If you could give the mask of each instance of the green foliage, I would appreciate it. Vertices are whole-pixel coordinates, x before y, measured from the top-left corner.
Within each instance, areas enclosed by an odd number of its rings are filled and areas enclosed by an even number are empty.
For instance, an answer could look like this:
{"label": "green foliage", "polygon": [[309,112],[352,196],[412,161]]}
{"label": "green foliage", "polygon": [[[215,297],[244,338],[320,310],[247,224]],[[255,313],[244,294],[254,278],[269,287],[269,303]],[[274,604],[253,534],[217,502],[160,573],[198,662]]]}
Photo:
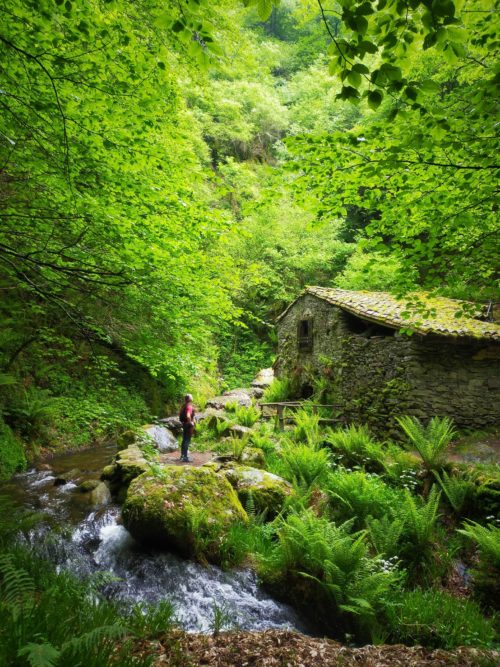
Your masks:
{"label": "green foliage", "polygon": [[[337,526],[326,519],[317,517],[311,510],[298,515],[292,514],[282,521],[277,530],[278,540],[274,544],[270,553],[260,561],[260,573],[264,580],[273,582],[286,581],[288,586],[295,580],[295,585],[306,591],[305,596],[310,604],[323,603],[326,594],[327,613],[335,614],[337,629],[368,626],[369,630],[376,627],[375,616],[382,609],[384,598],[399,579],[396,570],[383,570],[379,559],[368,558],[364,532],[349,534],[349,525]],[[288,595],[294,592],[288,589]]]}
{"label": "green foliage", "polygon": [[46,391],[32,388],[24,391],[19,401],[12,404],[8,407],[7,414],[14,428],[25,438],[29,441],[46,438],[46,428],[57,414],[57,400]]}
{"label": "green foliage", "polygon": [[[370,218],[360,237],[360,250],[385,258],[397,269],[389,285],[402,291],[419,284],[441,290],[444,286],[486,296],[494,294],[495,252],[493,239],[499,227],[492,208],[496,195],[495,155],[498,151],[495,104],[498,95],[496,39],[499,15],[481,0],[475,0],[471,6],[456,2],[414,2],[407,17],[405,4],[392,2],[380,4],[359,0],[340,3],[339,19],[342,23],[342,34],[330,30],[329,69],[342,86],[337,98],[358,104],[363,117],[353,130],[297,137],[286,142],[296,157],[296,167],[304,175],[295,182],[300,192],[316,196],[322,219],[335,218],[354,206],[364,209]],[[464,99],[475,99],[473,108],[463,104]]]}
{"label": "green foliage", "polygon": [[250,437],[246,436],[241,438],[235,437],[230,439],[230,449],[234,458],[237,462],[241,462],[242,456],[245,449],[249,443],[249,438]]}
{"label": "green foliage", "polygon": [[447,417],[442,418],[434,417],[425,426],[416,418],[406,416],[396,419],[408,438],[412,446],[416,448],[428,470],[439,470],[446,461],[446,451],[451,441],[456,433],[451,420]]}
{"label": "green foliage", "polygon": [[274,378],[269,387],[267,387],[262,398],[262,402],[282,402],[287,400],[291,394],[291,381],[287,378]]}
{"label": "green foliage", "polygon": [[292,436],[295,441],[305,443],[310,447],[318,447],[321,440],[319,422],[320,418],[319,414],[312,413],[307,408],[298,410],[294,414],[295,427],[293,427]]}
{"label": "green foliage", "polygon": [[266,456],[271,453],[275,451],[276,445],[271,438],[267,435],[263,435],[256,433],[252,433],[250,437],[251,442],[253,446],[257,448],[262,450]]}
{"label": "green foliage", "polygon": [[329,475],[326,487],[330,500],[331,511],[334,517],[340,521],[352,520],[357,529],[364,528],[368,517],[380,518],[389,513],[402,502],[403,498],[401,491],[392,488],[375,475],[361,471],[351,472],[340,468]]}
{"label": "green foliage", "polygon": [[460,517],[468,507],[470,507],[475,491],[475,483],[466,477],[448,475],[444,470],[441,476],[434,470],[434,474],[438,483],[456,514]]}
{"label": "green foliage", "polygon": [[463,528],[457,531],[477,543],[482,559],[500,571],[500,528],[493,525],[483,526],[476,522],[465,523]]}
{"label": "green foliage", "polygon": [[257,421],[260,417],[260,410],[253,406],[246,407],[242,406],[238,406],[235,410],[235,418],[238,423],[244,426],[248,427],[252,427]]}
{"label": "green foliage", "polygon": [[477,604],[470,600],[464,600],[440,589],[417,590],[402,592],[395,596],[392,604],[387,607],[387,625],[392,642],[413,645],[417,644],[432,648],[454,649],[459,646],[467,646],[490,647],[494,645],[495,633],[493,621],[485,618]]}
{"label": "green foliage", "polygon": [[474,588],[478,596],[485,605],[497,610],[499,609],[500,584],[500,527],[491,524],[484,526],[476,522],[464,523],[464,528],[457,531],[476,544],[480,555],[479,561],[472,570]]}
{"label": "green foliage", "polygon": [[143,639],[159,638],[173,628],[174,624],[174,607],[168,599],[164,599],[155,604],[150,604],[140,603],[134,606],[130,614],[127,618],[127,625],[129,630],[135,637]]}
{"label": "green foliage", "polygon": [[373,439],[366,426],[351,425],[347,428],[329,431],[324,440],[332,447],[333,451],[341,455],[341,462],[345,467],[360,466],[370,471],[382,472],[385,468],[384,462],[385,452],[381,445]]}
{"label": "green foliage", "polygon": [[210,625],[212,636],[217,637],[222,630],[231,628],[233,624],[234,613],[226,604],[218,605],[214,602],[212,606],[212,612],[213,614]]}
{"label": "green foliage", "polygon": [[398,517],[391,519],[387,513],[379,519],[369,516],[366,521],[370,540],[376,552],[388,558],[394,558],[398,556],[399,552],[401,538],[404,527],[404,518]]}
{"label": "green foliage", "polygon": [[288,480],[301,487],[309,488],[315,485],[319,485],[326,477],[330,468],[330,453],[325,449],[316,449],[307,444],[297,443],[290,440],[283,441],[279,455],[279,463],[274,469],[272,465],[268,466],[273,469],[277,474],[280,474]]}
{"label": "green foliage", "polygon": [[419,565],[419,561],[423,561],[431,555],[436,537],[435,530],[438,517],[439,500],[441,495],[434,484],[426,501],[415,497],[406,489],[400,503],[397,508],[397,514],[404,522],[403,534],[405,546],[401,553],[408,562]]}
{"label": "green foliage", "polygon": [[0,414],[0,479],[6,479],[16,472],[24,469],[26,462],[25,452],[21,441],[4,422]]}

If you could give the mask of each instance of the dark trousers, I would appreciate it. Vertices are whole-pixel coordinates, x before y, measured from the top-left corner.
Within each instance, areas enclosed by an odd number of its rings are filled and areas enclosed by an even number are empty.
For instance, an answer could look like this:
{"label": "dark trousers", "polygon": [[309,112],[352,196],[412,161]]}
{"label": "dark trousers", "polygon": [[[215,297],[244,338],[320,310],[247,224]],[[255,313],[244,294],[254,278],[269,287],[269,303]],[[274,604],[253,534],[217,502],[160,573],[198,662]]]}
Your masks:
{"label": "dark trousers", "polygon": [[188,450],[191,440],[193,428],[191,424],[183,424],[183,433],[181,447],[181,458],[187,458],[188,454]]}

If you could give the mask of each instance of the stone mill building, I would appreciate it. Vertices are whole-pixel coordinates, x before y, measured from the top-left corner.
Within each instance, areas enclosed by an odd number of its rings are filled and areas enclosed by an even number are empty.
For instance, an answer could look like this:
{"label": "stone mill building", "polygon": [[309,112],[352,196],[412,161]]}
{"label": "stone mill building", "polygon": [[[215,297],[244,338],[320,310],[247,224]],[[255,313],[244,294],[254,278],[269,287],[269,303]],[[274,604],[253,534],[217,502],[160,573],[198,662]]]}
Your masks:
{"label": "stone mill building", "polygon": [[322,388],[329,399],[348,420],[365,422],[384,430],[391,426],[396,415],[409,414],[425,420],[435,415],[452,417],[459,427],[478,429],[500,423],[500,326],[488,320],[488,316],[479,308],[472,313],[458,318],[457,313],[463,312],[463,302],[441,297],[420,296],[420,303],[425,305],[419,310],[407,309],[408,299],[399,300],[387,293],[309,287],[280,315],[277,322],[278,338],[278,355],[275,365],[277,376],[290,378],[297,397],[307,398]]}

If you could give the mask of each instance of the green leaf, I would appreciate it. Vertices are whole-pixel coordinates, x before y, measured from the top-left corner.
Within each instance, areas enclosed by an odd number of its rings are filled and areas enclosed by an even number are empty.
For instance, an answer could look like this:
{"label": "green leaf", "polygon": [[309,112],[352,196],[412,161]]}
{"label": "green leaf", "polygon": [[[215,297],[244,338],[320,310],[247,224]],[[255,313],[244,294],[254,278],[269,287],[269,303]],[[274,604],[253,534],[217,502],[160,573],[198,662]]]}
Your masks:
{"label": "green leaf", "polygon": [[259,17],[262,21],[266,21],[270,16],[272,12],[273,8],[273,0],[257,0],[257,10]]}
{"label": "green leaf", "polygon": [[374,90],[369,92],[367,101],[369,106],[372,110],[376,110],[379,107],[383,100],[383,93],[378,90]]}
{"label": "green leaf", "polygon": [[38,644],[34,643],[29,643],[18,651],[18,657],[25,657],[31,666],[32,667],[55,667],[56,664],[61,654],[59,650],[49,643]]}
{"label": "green leaf", "polygon": [[361,83],[361,75],[356,71],[351,70],[347,75],[347,78],[350,83],[355,87],[359,87]]}
{"label": "green leaf", "polygon": [[420,82],[419,82],[418,86],[422,91],[430,93],[437,93],[441,90],[439,84],[431,79],[426,79]]}

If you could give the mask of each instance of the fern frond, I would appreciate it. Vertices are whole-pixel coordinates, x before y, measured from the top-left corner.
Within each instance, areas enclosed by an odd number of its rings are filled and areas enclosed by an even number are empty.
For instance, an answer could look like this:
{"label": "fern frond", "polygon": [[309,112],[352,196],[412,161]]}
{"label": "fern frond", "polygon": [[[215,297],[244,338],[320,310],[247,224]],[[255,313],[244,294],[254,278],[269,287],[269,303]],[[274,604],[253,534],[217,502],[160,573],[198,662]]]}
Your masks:
{"label": "fern frond", "polygon": [[442,418],[434,417],[430,420],[426,427],[415,417],[404,416],[396,419],[411,443],[419,453],[426,467],[430,470],[438,469],[445,463],[446,459],[445,453],[448,446],[456,433],[452,420],[447,417]]}
{"label": "fern frond", "polygon": [[25,657],[31,667],[55,667],[59,659],[61,652],[49,643],[44,643],[40,644],[34,643],[29,643],[18,651],[18,657]]}
{"label": "fern frond", "polygon": [[0,555],[0,592],[5,603],[9,606],[19,606],[32,603],[35,590],[35,585],[31,576],[25,570],[15,566],[11,555]]}
{"label": "fern frond", "polygon": [[463,528],[457,531],[477,543],[481,556],[495,567],[500,569],[500,528],[492,525],[483,526],[476,522],[472,522],[465,523]]}
{"label": "fern frond", "polygon": [[475,489],[475,484],[471,480],[450,476],[444,470],[441,477],[436,471],[433,471],[436,479],[454,511],[459,515],[468,502],[472,497]]}
{"label": "fern frond", "polygon": [[106,642],[124,637],[127,631],[125,627],[119,623],[101,626],[93,629],[83,634],[66,641],[61,647],[61,655],[74,655],[95,652],[102,645]]}

